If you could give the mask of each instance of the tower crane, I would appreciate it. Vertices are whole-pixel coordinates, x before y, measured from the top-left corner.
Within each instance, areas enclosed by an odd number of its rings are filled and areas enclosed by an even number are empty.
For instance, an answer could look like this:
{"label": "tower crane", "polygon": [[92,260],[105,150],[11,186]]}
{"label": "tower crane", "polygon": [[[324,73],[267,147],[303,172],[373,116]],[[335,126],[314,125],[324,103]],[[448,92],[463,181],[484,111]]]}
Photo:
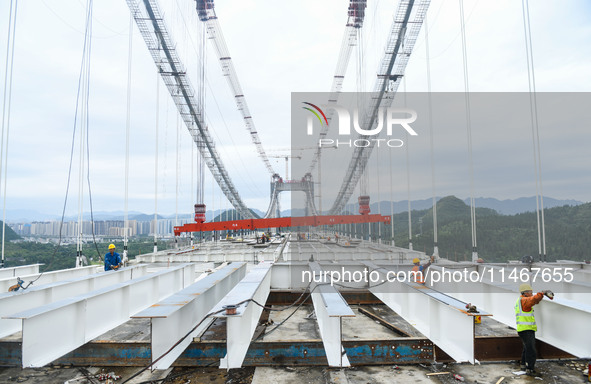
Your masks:
{"label": "tower crane", "polygon": [[285,160],[285,179],[288,180],[289,180],[288,165],[288,159],[293,158],[297,159],[301,159],[302,157],[298,155],[268,155],[269,158],[284,158]]}

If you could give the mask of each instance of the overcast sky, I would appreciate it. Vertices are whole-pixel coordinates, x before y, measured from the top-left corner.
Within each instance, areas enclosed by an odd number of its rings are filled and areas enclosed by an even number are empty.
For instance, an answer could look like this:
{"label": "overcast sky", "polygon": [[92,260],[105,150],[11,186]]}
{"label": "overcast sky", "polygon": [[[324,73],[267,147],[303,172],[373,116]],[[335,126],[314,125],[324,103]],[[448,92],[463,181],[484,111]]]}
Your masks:
{"label": "overcast sky", "polygon": [[[60,214],[66,189],[80,63],[82,54],[86,2],[82,0],[19,1],[17,24],[8,162],[7,209],[31,209],[50,214]],[[320,1],[218,0],[214,6],[259,135],[267,151],[290,147],[290,93],[329,91],[345,27],[348,1],[326,0]],[[154,212],[156,112],[159,108],[158,205],[159,213],[192,212],[196,179],[191,176],[192,143],[185,126],[178,127],[176,110],[162,82],[157,103],[155,66],[135,25],[133,29],[129,199],[129,211]],[[129,10],[124,0],[94,1],[90,99],[90,175],[94,209],[98,211],[121,211],[124,207],[124,174]],[[591,3],[586,0],[553,1],[541,0],[530,3],[536,86],[539,92],[591,92]],[[465,1],[469,87],[472,92],[527,92],[528,82],[521,1]],[[207,46],[207,120],[225,165],[246,204],[265,211],[269,200],[269,175],[258,158],[216,59],[212,45]],[[557,125],[540,131],[543,182],[545,195],[556,198],[589,201],[591,151],[585,150],[591,143],[589,121],[580,125]],[[438,92],[464,91],[458,2],[433,0],[429,11],[431,90]],[[194,8],[195,0],[160,0],[166,19],[194,86],[200,25]],[[369,0],[364,32],[362,77],[370,90],[397,2]],[[425,40],[422,32],[407,68],[405,90],[423,92],[427,90]],[[527,183],[506,182],[503,188],[475,187],[477,197],[515,198],[535,195],[534,176],[524,171],[531,163],[519,169]],[[524,136],[523,142],[505,142],[498,148],[487,147],[487,136],[474,131],[474,146],[492,152],[502,163],[516,152],[533,159],[531,137]],[[430,198],[430,180],[423,177],[429,173],[428,152],[411,152],[411,181],[416,180],[414,198]],[[209,209],[229,206],[207,173],[205,185],[205,202]],[[75,155],[68,206],[69,214],[77,211],[79,159]],[[9,1],[0,2],[0,51],[5,59]],[[465,140],[435,142],[435,153],[468,153]],[[357,91],[355,52],[351,60],[344,91]],[[437,190],[454,192],[443,169]],[[284,174],[284,159],[271,159],[277,172]],[[508,176],[511,165],[498,168],[498,173]],[[85,185],[85,210],[88,210],[88,190]],[[463,198],[469,195],[460,189],[455,193]],[[428,140],[428,132],[419,133],[422,140]],[[404,163],[396,172],[405,175]],[[554,121],[558,114],[546,118]]]}

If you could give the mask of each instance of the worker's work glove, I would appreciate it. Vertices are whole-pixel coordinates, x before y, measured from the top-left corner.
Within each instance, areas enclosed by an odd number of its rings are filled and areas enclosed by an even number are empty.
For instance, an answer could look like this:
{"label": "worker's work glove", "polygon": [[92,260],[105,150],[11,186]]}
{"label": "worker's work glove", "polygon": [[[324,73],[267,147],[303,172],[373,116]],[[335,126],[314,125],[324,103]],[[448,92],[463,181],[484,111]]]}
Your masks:
{"label": "worker's work glove", "polygon": [[546,290],[542,291],[543,294],[550,299],[553,300],[554,297],[554,293],[550,290]]}

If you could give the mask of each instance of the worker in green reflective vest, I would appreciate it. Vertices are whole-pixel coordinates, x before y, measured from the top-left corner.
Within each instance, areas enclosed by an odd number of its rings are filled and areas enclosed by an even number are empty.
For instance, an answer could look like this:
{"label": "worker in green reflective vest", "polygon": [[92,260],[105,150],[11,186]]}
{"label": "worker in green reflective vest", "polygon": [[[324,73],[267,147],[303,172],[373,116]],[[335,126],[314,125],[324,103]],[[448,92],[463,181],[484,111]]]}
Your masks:
{"label": "worker in green reflective vest", "polygon": [[539,303],[545,295],[552,298],[554,294],[550,291],[537,292],[534,296],[532,288],[529,284],[521,284],[519,288],[521,295],[515,304],[516,324],[516,328],[523,344],[523,350],[520,363],[522,370],[525,370],[527,375],[536,376],[535,365],[536,360],[535,335],[537,328],[534,313],[533,306]]}

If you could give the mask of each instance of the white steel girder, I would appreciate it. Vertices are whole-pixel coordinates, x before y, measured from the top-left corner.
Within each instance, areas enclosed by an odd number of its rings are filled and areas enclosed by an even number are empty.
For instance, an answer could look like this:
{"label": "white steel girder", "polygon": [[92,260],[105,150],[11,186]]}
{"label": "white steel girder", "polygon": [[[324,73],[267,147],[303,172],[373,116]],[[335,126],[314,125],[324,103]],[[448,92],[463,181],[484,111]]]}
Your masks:
{"label": "white steel girder", "polygon": [[[213,308],[246,274],[246,263],[240,262],[235,262],[211,274],[182,290],[133,316],[133,318],[151,318],[151,350],[153,369],[168,369],[197,335],[204,331],[211,323],[203,321]],[[203,322],[189,334],[188,334],[199,322]],[[174,346],[179,340],[183,341]],[[157,363],[153,362],[160,359]],[[166,356],[162,357],[166,352]]]}
{"label": "white steel girder", "polygon": [[[583,331],[591,325],[591,305],[562,298],[556,294],[553,301],[545,298],[534,308],[537,327],[536,338],[581,358],[591,357],[591,333]],[[484,280],[477,283],[463,282],[438,282],[430,284],[436,289],[454,296],[462,300],[470,302],[478,307],[490,312],[494,313],[493,318],[498,321],[511,327],[516,328],[514,307],[520,295],[518,291],[519,283],[495,283]],[[544,289],[543,283],[539,283],[540,291]],[[499,267],[487,267],[497,269]]]}
{"label": "white steel girder", "polygon": [[[232,369],[233,368],[240,368],[250,345],[252,337],[257,326],[263,308],[249,301],[238,306],[235,315],[226,315],[223,311],[213,316],[219,318],[226,318],[226,322],[227,336],[226,340],[227,346],[227,353],[225,357],[220,360],[220,368]],[[264,306],[270,291],[271,271],[272,263],[262,262],[250,271],[247,276],[230,291],[215,307],[212,312],[220,311],[227,305],[235,305],[243,301],[252,299]]]}
{"label": "white steel girder", "polygon": [[194,276],[194,264],[180,264],[139,278],[59,301],[12,315],[8,318],[19,318],[23,320],[22,353],[22,367],[41,367],[125,322],[135,313],[191,284]]}
{"label": "white steel girder", "polygon": [[63,280],[77,277],[90,275],[100,271],[102,266],[93,265],[84,267],[67,269],[48,272],[45,272],[39,277],[39,273],[35,272],[31,274],[4,278],[0,280],[0,292],[7,292],[9,287],[17,283],[16,277],[19,277],[25,281],[25,286],[31,281],[35,280],[38,277],[40,278],[33,283],[37,286]]}
{"label": "white steel girder", "polygon": [[576,264],[571,267],[567,264],[557,265],[553,265],[549,263],[535,263],[530,265],[526,264],[510,265],[505,267],[493,266],[478,266],[478,271],[484,275],[483,281],[505,284],[509,284],[513,291],[517,292],[520,283],[523,278],[523,282],[530,282],[534,291],[551,290],[561,298],[584,304],[591,305],[591,283],[581,278],[580,270]]}
{"label": "white steel girder", "polygon": [[4,279],[12,277],[17,277],[23,275],[35,274],[39,272],[39,266],[43,264],[32,264],[30,265],[18,266],[16,267],[0,268],[0,279]]}
{"label": "white steel girder", "polygon": [[[355,317],[355,315],[339,292],[331,285],[314,285],[310,287],[313,291],[311,295],[319,329],[329,366],[334,367],[349,367],[350,363],[342,345],[342,317]],[[318,262],[312,262],[308,264],[310,270],[316,277],[311,281],[321,281],[326,284],[326,279],[321,279],[323,271]]]}
{"label": "white steel girder", "polygon": [[372,293],[414,327],[422,333],[456,361],[475,363],[474,350],[474,315],[490,316],[490,314],[481,312],[476,314],[467,313],[465,303],[420,284],[409,282],[388,281],[387,276],[388,270],[380,267],[370,262],[363,262],[371,271],[376,270],[382,275],[382,283],[369,289]]}
{"label": "white steel girder", "polygon": [[100,272],[95,274],[47,284],[36,287],[32,286],[26,290],[21,290],[14,292],[0,293],[0,337],[4,337],[22,330],[22,321],[19,319],[7,319],[1,317],[6,316],[38,307],[63,299],[88,292],[111,285],[143,276],[146,273],[147,265],[142,265],[123,268],[116,271]]}

